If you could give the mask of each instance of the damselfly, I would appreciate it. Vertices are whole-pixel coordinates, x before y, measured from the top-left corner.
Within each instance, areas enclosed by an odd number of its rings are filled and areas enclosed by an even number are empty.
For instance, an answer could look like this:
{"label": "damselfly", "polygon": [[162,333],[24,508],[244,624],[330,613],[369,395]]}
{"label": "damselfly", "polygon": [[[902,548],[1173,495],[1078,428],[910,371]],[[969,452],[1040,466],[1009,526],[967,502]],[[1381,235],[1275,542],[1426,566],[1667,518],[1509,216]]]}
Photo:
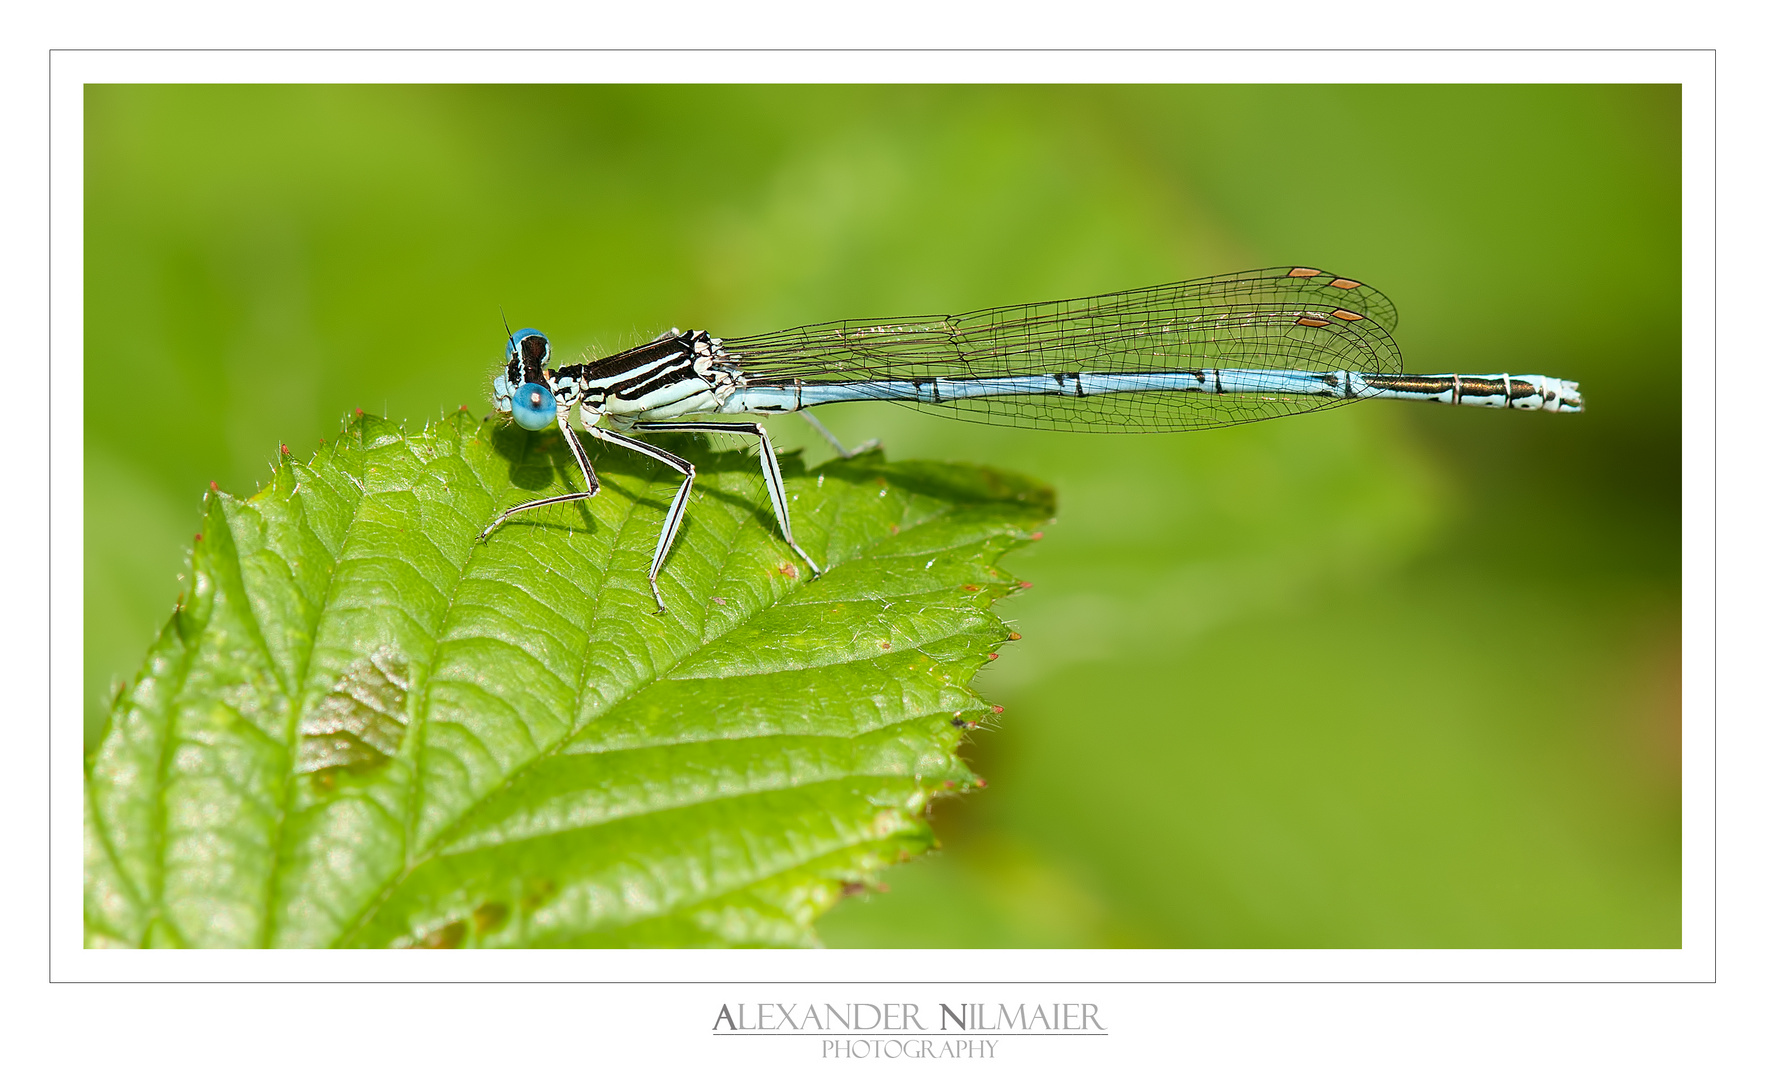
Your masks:
{"label": "damselfly", "polygon": [[[1577,383],[1538,375],[1407,375],[1390,334],[1398,318],[1389,298],[1361,282],[1308,267],[1277,267],[1083,298],[989,308],[958,315],[819,323],[750,337],[719,339],[701,330],[671,331],[642,346],[599,359],[553,368],[550,340],[534,329],[509,335],[505,371],[494,380],[494,407],[531,431],[558,424],[584,479],[584,490],[527,502],[503,512],[479,535],[481,540],[514,513],[595,496],[600,484],[569,417],[575,407],[586,435],[658,460],[684,477],[666,515],[647,576],[659,611],[665,610],[656,580],[682,522],[696,471],[689,461],[628,432],[721,433],[756,437],[762,476],[784,541],[819,575],[822,570],[793,537],[782,475],[768,433],[760,423],[681,419],[695,415],[791,413],[834,402],[882,400],[989,424],[1079,431],[1164,432],[1225,426],[1379,398],[1563,412],[1582,410]],[[825,428],[805,414],[839,452],[847,453]]]}

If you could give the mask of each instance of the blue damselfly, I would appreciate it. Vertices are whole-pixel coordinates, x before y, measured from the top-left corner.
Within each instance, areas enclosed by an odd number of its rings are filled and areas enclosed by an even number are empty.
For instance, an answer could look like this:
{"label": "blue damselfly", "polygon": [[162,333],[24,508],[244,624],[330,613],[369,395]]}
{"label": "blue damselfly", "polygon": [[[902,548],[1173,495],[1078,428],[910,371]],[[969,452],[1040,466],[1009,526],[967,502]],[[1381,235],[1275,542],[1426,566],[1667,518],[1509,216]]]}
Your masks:
{"label": "blue damselfly", "polygon": [[[650,457],[681,472],[683,479],[669,507],[648,572],[659,612],[665,609],[656,580],[682,522],[695,474],[693,464],[628,432],[696,432],[754,436],[765,485],[784,540],[818,575],[823,571],[792,536],[783,478],[768,434],[761,423],[681,419],[697,415],[790,413],[834,402],[881,400],[988,424],[1077,431],[1165,432],[1226,426],[1380,398],[1563,412],[1582,410],[1577,383],[1538,375],[1407,375],[1390,333],[1398,318],[1391,300],[1362,282],[1308,267],[1277,267],[1083,298],[989,308],[958,315],[819,323],[748,337],[719,339],[702,330],[674,331],[618,354],[553,369],[550,340],[533,328],[508,335],[505,370],[493,381],[494,407],[524,428],[538,431],[557,423],[584,478],[585,490],[532,501],[504,511],[480,535],[481,540],[514,513],[595,496],[600,484],[569,417],[575,407],[587,435]],[[804,414],[843,456],[847,452],[820,423]]]}

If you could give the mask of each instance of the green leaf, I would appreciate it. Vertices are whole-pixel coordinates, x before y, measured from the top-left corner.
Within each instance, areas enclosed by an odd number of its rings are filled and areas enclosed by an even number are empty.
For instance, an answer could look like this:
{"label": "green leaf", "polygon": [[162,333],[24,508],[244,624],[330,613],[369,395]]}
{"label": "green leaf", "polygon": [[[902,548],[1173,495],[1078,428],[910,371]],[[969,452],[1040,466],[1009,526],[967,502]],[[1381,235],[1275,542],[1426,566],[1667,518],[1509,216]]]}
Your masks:
{"label": "green leaf", "polygon": [[813,919],[885,867],[934,845],[926,814],[933,797],[979,783],[956,754],[964,734],[992,712],[968,683],[1009,631],[989,607],[1019,586],[995,564],[1052,514],[1052,493],[1022,477],[952,464],[886,463],[879,452],[805,471],[793,454],[784,459],[796,536],[829,571],[813,581],[778,536],[753,456],[675,442],[701,466],[685,525],[662,575],[667,615],[656,615],[644,576],[677,475],[620,450],[600,454],[601,495],[512,518],[484,544],[474,539],[501,507],[581,486],[559,437],[460,415],[413,434],[376,417],[358,419],[306,466],[283,459],[269,486],[250,499],[209,496],[184,593],[135,680],[120,694],[87,774],[87,942],[94,946],[506,946],[814,944]]}

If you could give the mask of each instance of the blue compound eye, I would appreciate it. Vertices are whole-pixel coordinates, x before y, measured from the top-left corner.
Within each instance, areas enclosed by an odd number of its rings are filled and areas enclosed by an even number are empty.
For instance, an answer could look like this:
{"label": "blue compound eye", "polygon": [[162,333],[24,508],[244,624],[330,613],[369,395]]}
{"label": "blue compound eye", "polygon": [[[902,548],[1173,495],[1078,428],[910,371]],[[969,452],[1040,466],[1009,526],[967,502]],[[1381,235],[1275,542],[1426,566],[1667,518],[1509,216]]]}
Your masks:
{"label": "blue compound eye", "polygon": [[517,424],[526,429],[536,431],[543,430],[554,422],[557,414],[555,397],[546,386],[536,383],[525,383],[517,389],[512,399],[512,415]]}

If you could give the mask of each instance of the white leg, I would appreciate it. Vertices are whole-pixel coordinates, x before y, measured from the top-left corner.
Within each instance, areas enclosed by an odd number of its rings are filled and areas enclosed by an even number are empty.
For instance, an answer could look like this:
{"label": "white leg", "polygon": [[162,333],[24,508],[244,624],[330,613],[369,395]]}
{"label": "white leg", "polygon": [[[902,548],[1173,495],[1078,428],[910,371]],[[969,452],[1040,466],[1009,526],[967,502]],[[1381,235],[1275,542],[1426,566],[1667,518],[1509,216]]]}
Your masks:
{"label": "white leg", "polygon": [[685,505],[697,472],[692,463],[674,454],[636,439],[597,426],[586,428],[587,433],[603,441],[632,450],[669,465],[683,474],[683,480],[668,510],[648,574],[649,582],[660,614],[666,611],[657,582],[658,574],[684,518]]}
{"label": "white leg", "polygon": [[568,412],[560,409],[559,426],[571,451],[583,474],[585,486],[585,491],[545,498],[528,502],[504,511],[480,533],[477,539],[482,541],[504,521],[515,514],[538,507],[591,498],[597,495],[600,488],[598,479],[576,434],[568,423]]}
{"label": "white leg", "polygon": [[792,532],[782,476],[770,438],[761,424],[752,422],[733,423],[723,422],[659,422],[637,422],[633,427],[646,431],[670,431],[753,435],[758,439],[763,479],[782,534],[786,542],[809,566],[813,574],[820,576],[822,570],[795,540]]}

